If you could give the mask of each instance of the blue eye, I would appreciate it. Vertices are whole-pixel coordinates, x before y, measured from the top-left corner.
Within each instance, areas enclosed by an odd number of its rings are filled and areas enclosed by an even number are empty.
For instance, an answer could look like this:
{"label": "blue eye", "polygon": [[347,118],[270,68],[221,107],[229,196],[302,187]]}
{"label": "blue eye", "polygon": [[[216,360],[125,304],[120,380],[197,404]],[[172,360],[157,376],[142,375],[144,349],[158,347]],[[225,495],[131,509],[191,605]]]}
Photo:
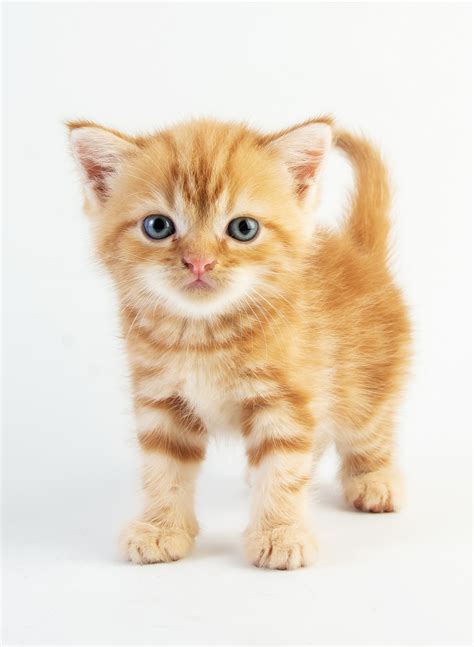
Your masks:
{"label": "blue eye", "polygon": [[256,237],[259,230],[259,223],[255,219],[247,217],[240,217],[232,220],[229,224],[227,230],[228,235],[237,240],[242,241],[249,241]]}
{"label": "blue eye", "polygon": [[160,215],[149,215],[143,221],[143,229],[146,235],[151,238],[157,240],[165,239],[175,233],[175,227],[173,221],[166,216]]}

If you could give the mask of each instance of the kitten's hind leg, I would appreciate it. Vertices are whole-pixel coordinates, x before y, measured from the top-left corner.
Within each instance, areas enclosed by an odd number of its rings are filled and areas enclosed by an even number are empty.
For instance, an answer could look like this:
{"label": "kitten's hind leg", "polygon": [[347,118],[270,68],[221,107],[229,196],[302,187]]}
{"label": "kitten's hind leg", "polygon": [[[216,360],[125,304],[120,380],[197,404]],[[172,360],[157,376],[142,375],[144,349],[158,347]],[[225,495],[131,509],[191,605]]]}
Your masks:
{"label": "kitten's hind leg", "polygon": [[363,428],[355,429],[346,428],[343,432],[338,432],[336,444],[342,460],[340,475],[347,502],[359,510],[370,512],[393,512],[399,510],[403,501],[404,488],[402,478],[394,463],[393,420],[393,414],[387,409],[373,416]]}

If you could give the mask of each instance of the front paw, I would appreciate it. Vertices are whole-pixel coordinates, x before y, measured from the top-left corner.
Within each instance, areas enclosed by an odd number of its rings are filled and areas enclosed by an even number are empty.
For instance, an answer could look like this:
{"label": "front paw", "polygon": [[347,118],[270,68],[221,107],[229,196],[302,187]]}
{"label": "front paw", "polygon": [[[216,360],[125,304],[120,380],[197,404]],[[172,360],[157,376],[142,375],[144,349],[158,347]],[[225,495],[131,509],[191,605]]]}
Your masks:
{"label": "front paw", "polygon": [[127,525],[120,538],[120,547],[126,558],[136,564],[145,564],[175,561],[180,559],[189,553],[194,543],[194,537],[183,529],[159,527],[150,523],[139,521],[133,521]]}
{"label": "front paw", "polygon": [[306,528],[295,526],[281,526],[268,530],[247,530],[245,534],[245,545],[246,555],[249,561],[258,567],[282,570],[291,570],[310,565],[315,561],[318,548],[317,543],[311,531]]}

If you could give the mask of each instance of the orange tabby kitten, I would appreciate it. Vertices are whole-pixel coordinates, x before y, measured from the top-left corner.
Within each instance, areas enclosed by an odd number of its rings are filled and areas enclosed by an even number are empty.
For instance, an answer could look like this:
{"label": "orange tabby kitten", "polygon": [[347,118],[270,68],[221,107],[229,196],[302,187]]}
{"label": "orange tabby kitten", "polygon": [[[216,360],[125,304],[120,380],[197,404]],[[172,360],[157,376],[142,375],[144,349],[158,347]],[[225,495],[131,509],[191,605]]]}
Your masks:
{"label": "orange tabby kitten", "polygon": [[[389,188],[381,157],[366,140],[337,130],[329,118],[319,118],[272,135],[262,135],[242,125],[197,120],[145,137],[131,137],[89,122],[69,123],[73,154],[81,169],[86,195],[85,207],[93,224],[98,254],[115,280],[122,307],[121,315],[132,375],[138,439],[143,453],[145,505],[141,516],[126,528],[121,541],[127,557],[135,563],[165,562],[181,558],[189,552],[199,529],[193,508],[195,482],[210,433],[227,428],[239,429],[245,443],[252,476],[252,507],[244,542],[248,559],[257,566],[290,570],[312,563],[317,549],[309,512],[309,486],[314,463],[329,441],[334,440],[341,458],[341,477],[347,501],[361,511],[390,512],[399,509],[402,486],[394,460],[393,420],[408,362],[410,330],[405,306],[387,267]],[[353,164],[356,184],[348,220],[340,232],[315,231],[311,213],[318,207],[320,170],[331,147],[339,147]]]}

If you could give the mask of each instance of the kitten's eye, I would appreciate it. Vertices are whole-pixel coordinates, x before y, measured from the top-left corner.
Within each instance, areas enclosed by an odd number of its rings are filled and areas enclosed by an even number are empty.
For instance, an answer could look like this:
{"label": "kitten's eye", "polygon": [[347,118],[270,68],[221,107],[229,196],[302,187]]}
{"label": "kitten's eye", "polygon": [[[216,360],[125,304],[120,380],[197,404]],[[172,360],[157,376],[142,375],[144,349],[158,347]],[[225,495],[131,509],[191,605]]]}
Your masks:
{"label": "kitten's eye", "polygon": [[255,219],[247,217],[240,217],[232,220],[229,224],[227,230],[228,235],[237,240],[242,241],[249,241],[256,237],[259,230],[259,223]]}
{"label": "kitten's eye", "polygon": [[168,237],[175,233],[175,227],[173,221],[166,216],[160,215],[150,215],[145,218],[143,222],[143,229],[146,235],[151,238],[157,240],[163,239]]}

